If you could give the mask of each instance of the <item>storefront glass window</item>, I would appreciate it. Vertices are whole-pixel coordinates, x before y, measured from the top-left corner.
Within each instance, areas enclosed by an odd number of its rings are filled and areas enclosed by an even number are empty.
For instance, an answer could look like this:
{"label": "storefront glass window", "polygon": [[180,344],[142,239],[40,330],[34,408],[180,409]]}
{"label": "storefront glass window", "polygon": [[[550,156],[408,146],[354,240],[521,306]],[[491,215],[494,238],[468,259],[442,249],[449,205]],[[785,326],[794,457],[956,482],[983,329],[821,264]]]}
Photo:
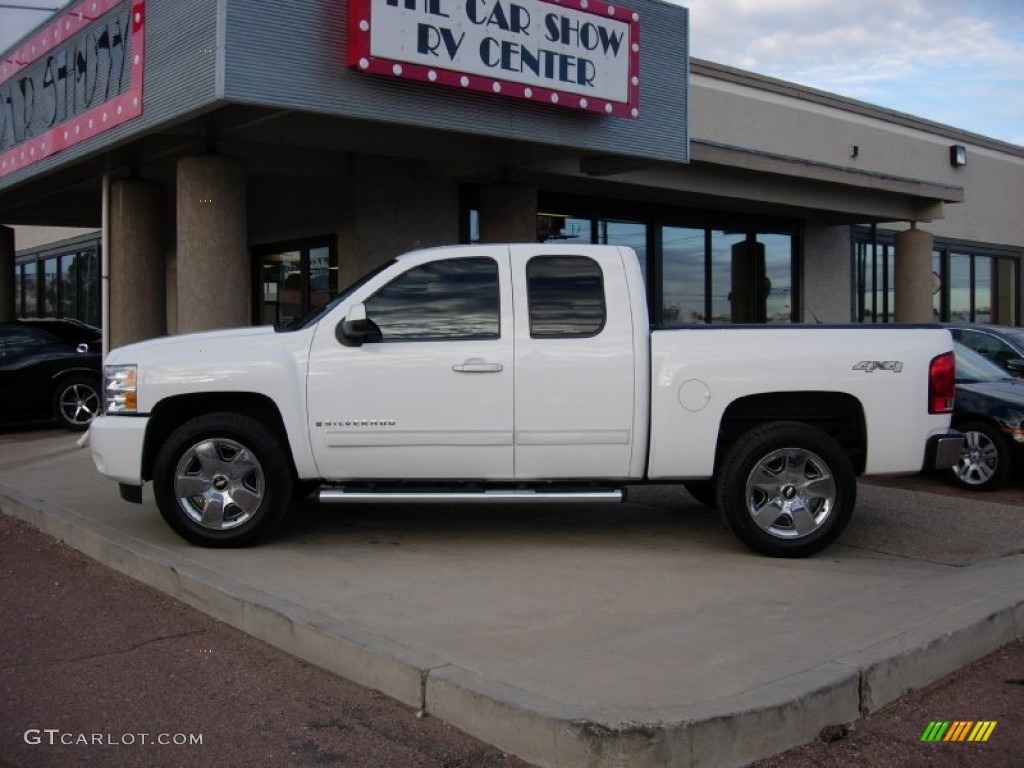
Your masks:
{"label": "storefront glass window", "polygon": [[993,259],[994,265],[992,295],[992,322],[1004,325],[1016,325],[1018,314],[1018,301],[1017,297],[1018,283],[1018,262],[1008,258]]}
{"label": "storefront glass window", "polygon": [[329,237],[254,248],[255,284],[258,292],[254,322],[260,325],[285,323],[304,316],[326,304],[338,291],[338,268],[336,250]]}
{"label": "storefront glass window", "polygon": [[756,239],[764,245],[765,275],[767,281],[764,286],[766,293],[765,321],[769,323],[790,323],[793,315],[792,286],[792,262],[793,240],[792,235],[776,234],[760,234]]}
{"label": "storefront glass window", "polygon": [[57,256],[43,261],[43,298],[44,302],[42,316],[47,317],[56,317],[59,309],[59,295],[60,291],[59,276],[59,261]]}
{"label": "storefront glass window", "polygon": [[19,264],[15,266],[15,312],[16,316],[24,316],[24,271],[25,265]]}
{"label": "storefront glass window", "polygon": [[99,268],[99,259],[98,250],[90,249],[79,253],[77,260],[78,273],[81,301],[78,317],[88,324],[99,327],[101,323]]}
{"label": "storefront glass window", "polygon": [[598,220],[597,225],[597,244],[619,245],[632,248],[636,253],[646,283],[647,275],[647,226],[641,223],[622,221]]}
{"label": "storefront glass window", "polygon": [[[729,232],[714,230],[711,234],[711,281],[710,290],[711,310],[710,323],[728,323],[734,320],[734,300],[745,304],[740,293],[734,294],[733,290],[734,272],[734,251],[747,241],[746,233]],[[737,265],[735,276],[740,283],[746,285],[746,272]]]}
{"label": "storefront glass window", "polygon": [[981,256],[975,256],[973,265],[974,273],[974,322],[981,323],[992,323],[992,266],[993,258]]}
{"label": "storefront glass window", "polygon": [[309,260],[310,290],[308,311],[312,311],[321,307],[333,296],[338,292],[338,272],[337,265],[330,265],[330,247],[323,246],[311,248],[309,252]]}
{"label": "storefront glass window", "polygon": [[663,256],[662,275],[662,322],[665,327],[674,327],[690,323],[702,323],[707,322],[705,304],[705,230],[701,228],[664,227],[662,231],[662,252]]}
{"label": "storefront glass window", "polygon": [[592,224],[589,219],[583,219],[557,214],[546,214],[542,213],[537,215],[537,242],[559,242],[589,244],[593,243]]}
{"label": "storefront glass window", "polygon": [[60,256],[60,279],[61,283],[60,292],[60,317],[69,318],[78,318],[78,287],[77,252]]}
{"label": "storefront glass window", "polygon": [[22,284],[24,293],[24,302],[22,305],[22,317],[39,317],[39,264],[33,260],[28,263],[23,265],[25,268],[25,282]]}
{"label": "storefront glass window", "polygon": [[303,315],[301,289],[301,253],[297,251],[285,251],[266,255],[262,258],[259,267],[262,299],[259,324],[276,324],[286,322]]}
{"label": "storefront glass window", "polygon": [[[609,218],[609,202],[553,193],[540,193],[536,229],[538,242],[592,243],[627,246],[637,253],[647,290],[652,322],[661,327],[676,327],[699,323],[788,323],[796,321],[799,312],[795,280],[799,223],[780,219],[775,227],[765,228],[740,215],[733,226],[716,229],[701,225],[701,218],[722,216],[696,211],[671,210],[662,206],[653,211],[643,204],[623,203],[623,218]],[[476,243],[478,236],[478,219],[472,198],[464,213],[463,236]]]}
{"label": "storefront glass window", "polygon": [[971,258],[968,254],[954,253],[950,256],[949,304],[950,308],[950,321],[957,322],[968,322],[972,320],[971,309]]}
{"label": "storefront glass window", "polygon": [[858,242],[856,250],[859,291],[858,299],[860,307],[862,321],[866,323],[889,323],[895,320],[895,262],[893,245],[885,243]]}

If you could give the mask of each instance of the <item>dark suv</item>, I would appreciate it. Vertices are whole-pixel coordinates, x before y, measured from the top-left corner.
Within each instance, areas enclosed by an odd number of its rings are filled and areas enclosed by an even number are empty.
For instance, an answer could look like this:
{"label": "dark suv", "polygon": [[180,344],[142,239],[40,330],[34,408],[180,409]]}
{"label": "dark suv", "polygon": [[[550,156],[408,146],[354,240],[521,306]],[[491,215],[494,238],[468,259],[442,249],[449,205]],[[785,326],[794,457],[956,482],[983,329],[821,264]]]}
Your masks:
{"label": "dark suv", "polygon": [[32,319],[0,324],[0,423],[22,423],[52,418],[68,429],[78,431],[85,430],[101,408],[100,386],[101,376],[101,337],[99,329],[73,320]]}

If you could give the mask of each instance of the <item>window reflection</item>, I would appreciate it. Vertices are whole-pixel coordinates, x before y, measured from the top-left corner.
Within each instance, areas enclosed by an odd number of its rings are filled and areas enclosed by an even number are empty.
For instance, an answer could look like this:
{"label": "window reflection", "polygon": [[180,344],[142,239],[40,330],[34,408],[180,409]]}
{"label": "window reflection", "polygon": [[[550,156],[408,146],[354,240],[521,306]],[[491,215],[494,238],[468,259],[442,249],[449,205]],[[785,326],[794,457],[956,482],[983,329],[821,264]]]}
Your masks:
{"label": "window reflection", "polygon": [[78,316],[77,287],[77,253],[65,254],[60,259],[61,278],[60,297],[61,308],[60,317],[73,318]]}
{"label": "window reflection", "polygon": [[742,233],[713,230],[711,234],[711,271],[710,302],[711,308],[710,323],[749,322],[743,318],[734,318],[733,309],[734,296],[733,291],[733,256],[735,249],[746,241],[746,234]]}
{"label": "window reflection", "polygon": [[636,252],[641,270],[646,284],[647,278],[647,226],[642,223],[625,221],[599,220],[597,224],[597,244],[617,245],[631,248]]}
{"label": "window reflection", "polygon": [[992,323],[992,258],[983,256],[975,256],[973,265],[974,277],[974,289],[973,293],[974,309],[974,322],[981,323]]}
{"label": "window reflection", "polygon": [[602,270],[592,258],[578,256],[537,256],[528,261],[526,269],[531,338],[569,337],[587,337],[599,334],[605,323],[606,311]]}
{"label": "window reflection", "polygon": [[[982,248],[968,250],[962,246],[952,246],[937,239],[932,254],[932,273],[929,278],[931,283],[933,318],[938,321],[989,323],[1016,326],[1019,312],[1018,299],[1019,259],[984,252]],[[865,322],[870,322],[874,316],[881,322],[894,320],[895,297],[893,273],[895,258],[894,232],[884,231],[874,232],[866,227],[854,231],[857,262],[857,288]],[[877,308],[877,316],[871,313]]]}
{"label": "window reflection", "polygon": [[888,323],[895,321],[895,270],[894,247],[890,244],[863,242],[856,245],[861,321],[867,323]]}
{"label": "window reflection", "polygon": [[663,289],[662,310],[663,324],[668,327],[689,323],[706,323],[705,304],[705,229],[665,227],[662,232],[663,272]]}
{"label": "window reflection", "polygon": [[281,327],[306,316],[326,303],[337,293],[338,268],[336,250],[331,236],[258,247],[254,251],[255,280],[257,293],[255,320],[258,324],[273,324]]}
{"label": "window reflection", "polygon": [[59,277],[58,257],[47,258],[43,263],[43,317],[58,317]]}
{"label": "window reflection", "polygon": [[971,322],[971,263],[969,254],[955,253],[950,256],[950,285],[949,289],[950,315],[950,320],[960,322]]}
{"label": "window reflection", "polygon": [[500,334],[498,267],[493,258],[473,257],[432,262],[411,269],[391,282],[366,302],[367,316],[379,327],[383,341],[391,341],[498,338]]}
{"label": "window reflection", "polygon": [[78,258],[79,282],[82,299],[79,317],[87,323],[97,327],[101,325],[100,273],[99,254],[97,249],[90,249],[80,253]]}
{"label": "window reflection", "polygon": [[[572,242],[618,245],[632,248],[637,254],[648,295],[652,321],[667,327],[696,323],[788,323],[798,321],[797,286],[794,282],[798,222],[779,220],[777,228],[767,231],[750,223],[748,218],[738,215],[735,227],[717,229],[696,225],[666,225],[654,220],[625,220],[543,212],[535,217],[538,242]],[[477,211],[469,208],[465,231],[471,243],[478,240],[479,224]],[[556,211],[573,205],[572,199],[555,195],[541,203]],[[894,297],[888,296],[888,303],[891,308]]]}
{"label": "window reflection", "polygon": [[764,284],[765,298],[764,320],[769,323],[790,323],[793,314],[792,297],[792,239],[791,235],[769,234],[759,234],[756,239],[764,246],[764,277],[767,282]]}

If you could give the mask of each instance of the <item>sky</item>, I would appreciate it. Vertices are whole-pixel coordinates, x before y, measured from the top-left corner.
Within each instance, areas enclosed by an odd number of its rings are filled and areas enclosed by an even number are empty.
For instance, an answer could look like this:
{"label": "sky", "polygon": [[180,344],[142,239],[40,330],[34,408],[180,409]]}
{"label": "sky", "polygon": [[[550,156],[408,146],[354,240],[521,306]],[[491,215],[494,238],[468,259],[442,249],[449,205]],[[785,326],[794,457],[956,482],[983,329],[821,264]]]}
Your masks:
{"label": "sky", "polygon": [[[1024,146],[1024,0],[674,0],[690,9],[690,55],[846,96]],[[51,8],[65,5],[68,0],[0,0],[0,50],[4,50],[48,15],[44,13],[2,7],[9,4]]]}
{"label": "sky", "polygon": [[1024,0],[684,0],[677,3],[690,8],[690,55],[820,89],[1024,146]]}

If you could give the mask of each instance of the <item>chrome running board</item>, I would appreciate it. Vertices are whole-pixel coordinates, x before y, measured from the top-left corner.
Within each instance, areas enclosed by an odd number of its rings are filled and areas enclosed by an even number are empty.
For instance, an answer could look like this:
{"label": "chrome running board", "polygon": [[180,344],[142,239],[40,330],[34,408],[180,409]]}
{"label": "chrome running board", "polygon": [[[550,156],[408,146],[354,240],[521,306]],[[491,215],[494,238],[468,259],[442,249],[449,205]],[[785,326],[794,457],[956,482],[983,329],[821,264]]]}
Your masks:
{"label": "chrome running board", "polygon": [[457,503],[584,503],[623,502],[624,494],[621,489],[597,491],[539,491],[526,489],[471,491],[397,491],[383,490],[378,492],[363,490],[349,490],[338,488],[323,488],[318,493],[319,502],[328,503],[427,503],[432,502]]}

